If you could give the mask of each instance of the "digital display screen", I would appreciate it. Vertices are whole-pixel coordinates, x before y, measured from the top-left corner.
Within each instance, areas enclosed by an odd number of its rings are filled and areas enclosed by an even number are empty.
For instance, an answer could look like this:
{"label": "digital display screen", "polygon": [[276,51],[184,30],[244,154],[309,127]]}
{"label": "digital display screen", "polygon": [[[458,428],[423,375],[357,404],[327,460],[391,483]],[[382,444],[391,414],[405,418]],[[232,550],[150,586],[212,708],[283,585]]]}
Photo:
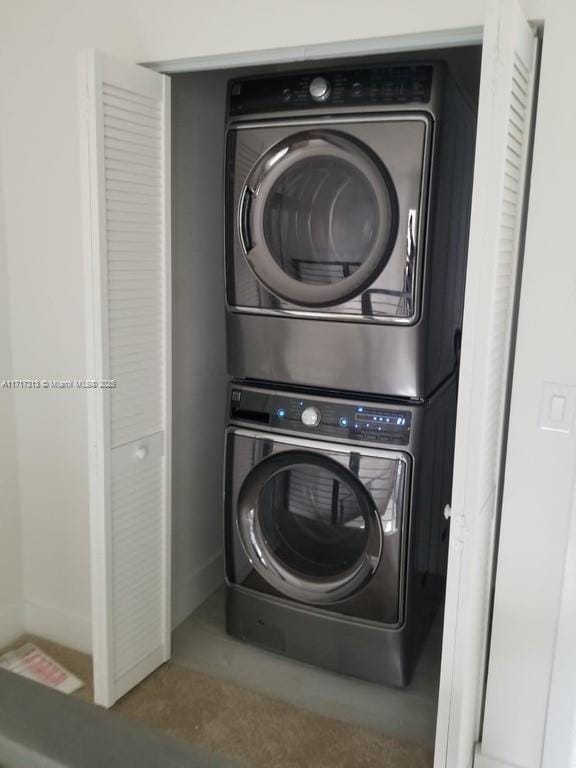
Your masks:
{"label": "digital display screen", "polygon": [[364,428],[372,426],[376,427],[381,426],[396,426],[401,427],[406,426],[408,422],[408,418],[406,414],[395,412],[378,412],[371,409],[365,409],[360,407],[356,409],[355,418],[355,423]]}

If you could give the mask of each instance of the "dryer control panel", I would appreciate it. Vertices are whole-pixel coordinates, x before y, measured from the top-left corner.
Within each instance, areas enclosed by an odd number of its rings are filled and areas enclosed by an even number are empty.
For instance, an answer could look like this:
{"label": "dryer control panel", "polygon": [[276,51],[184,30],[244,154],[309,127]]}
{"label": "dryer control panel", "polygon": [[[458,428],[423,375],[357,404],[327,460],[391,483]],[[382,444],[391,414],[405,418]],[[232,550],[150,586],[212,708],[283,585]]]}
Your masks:
{"label": "dryer control panel", "polygon": [[430,102],[434,68],[433,64],[400,64],[394,65],[367,67],[342,70],[324,70],[231,81],[229,88],[229,112],[231,116],[323,107],[333,107],[383,105],[404,105],[413,104],[421,106]]}
{"label": "dryer control panel", "polygon": [[305,396],[292,393],[273,392],[231,385],[229,417],[232,421],[262,425],[284,431],[297,432],[301,434],[312,433],[320,436],[407,446],[409,442],[412,417],[411,411],[403,407],[387,403],[357,402],[340,399],[336,400],[311,396]]}

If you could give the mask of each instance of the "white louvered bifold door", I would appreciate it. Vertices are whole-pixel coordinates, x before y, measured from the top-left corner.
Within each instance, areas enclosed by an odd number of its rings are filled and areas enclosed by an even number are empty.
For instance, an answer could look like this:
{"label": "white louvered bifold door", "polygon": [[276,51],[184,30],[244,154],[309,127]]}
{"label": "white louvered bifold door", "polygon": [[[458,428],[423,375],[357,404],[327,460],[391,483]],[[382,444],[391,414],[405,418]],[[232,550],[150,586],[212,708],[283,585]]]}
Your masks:
{"label": "white louvered bifold door", "polygon": [[93,653],[96,702],[108,707],[170,656],[170,351],[169,79],[159,74],[91,51],[82,56],[81,90],[85,207],[88,356],[88,376],[100,385],[86,393],[89,400]]}
{"label": "white louvered bifold door", "polygon": [[476,153],[463,330],[456,436],[451,528],[439,704],[434,768],[468,768],[472,765],[474,744],[479,739],[491,595],[494,537],[502,475],[502,454],[519,258],[521,246],[527,155],[529,151],[532,97],[537,46],[535,36],[515,0],[489,0],[484,33]]}

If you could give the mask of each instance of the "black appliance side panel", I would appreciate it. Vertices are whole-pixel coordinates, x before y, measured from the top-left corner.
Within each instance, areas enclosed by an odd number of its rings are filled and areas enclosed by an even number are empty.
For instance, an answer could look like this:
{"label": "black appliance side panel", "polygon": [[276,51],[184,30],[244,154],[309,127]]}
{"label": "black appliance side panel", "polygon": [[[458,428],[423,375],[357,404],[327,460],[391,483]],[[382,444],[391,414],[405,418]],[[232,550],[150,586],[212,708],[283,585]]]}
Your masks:
{"label": "black appliance side panel", "polygon": [[[428,350],[427,371],[429,377],[436,370],[454,371],[459,353],[462,323],[472,190],[476,124],[476,112],[453,79],[448,75],[445,86],[443,110],[435,128],[438,133],[436,142],[437,152],[434,160],[429,227],[429,250],[425,280],[426,305],[430,310],[425,319],[428,329]],[[434,386],[430,378],[427,383],[428,392]]]}
{"label": "black appliance side panel", "polygon": [[417,658],[430,626],[443,603],[445,592],[449,537],[449,523],[444,514],[445,507],[451,501],[457,392],[457,380],[455,379],[424,412],[421,426],[420,445],[415,448],[414,474],[407,595],[407,613],[412,657]]}

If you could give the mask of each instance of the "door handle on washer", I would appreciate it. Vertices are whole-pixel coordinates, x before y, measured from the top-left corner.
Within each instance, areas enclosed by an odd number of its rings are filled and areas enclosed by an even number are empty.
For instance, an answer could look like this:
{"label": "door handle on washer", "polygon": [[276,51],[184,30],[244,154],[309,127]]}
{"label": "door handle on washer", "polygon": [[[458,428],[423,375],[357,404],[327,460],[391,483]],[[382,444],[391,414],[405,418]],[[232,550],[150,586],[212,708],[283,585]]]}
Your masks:
{"label": "door handle on washer", "polygon": [[252,244],[250,234],[249,217],[254,193],[246,184],[242,190],[240,197],[238,206],[239,216],[239,232],[241,244],[246,255],[252,248]]}

